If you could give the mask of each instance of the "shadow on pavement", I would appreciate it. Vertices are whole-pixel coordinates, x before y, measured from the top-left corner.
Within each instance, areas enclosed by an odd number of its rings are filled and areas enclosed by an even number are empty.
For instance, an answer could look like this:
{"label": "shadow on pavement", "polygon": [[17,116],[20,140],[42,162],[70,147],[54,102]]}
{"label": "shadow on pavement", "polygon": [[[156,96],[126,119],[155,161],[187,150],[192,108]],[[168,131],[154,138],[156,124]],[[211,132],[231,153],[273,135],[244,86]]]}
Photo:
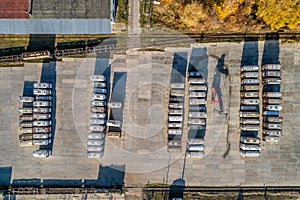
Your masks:
{"label": "shadow on pavement", "polygon": [[174,54],[172,66],[171,78],[170,82],[173,83],[185,83],[186,74],[187,66],[187,52],[174,52]]}
{"label": "shadow on pavement", "polygon": [[[241,67],[247,65],[258,65],[258,38],[256,37],[246,37],[245,40],[243,48],[242,58],[241,63]],[[242,136],[248,136],[257,137],[258,135],[258,131],[241,131],[240,134]]]}
{"label": "shadow on pavement", "polygon": [[279,37],[279,33],[267,33],[266,35],[266,39],[264,45],[262,60],[262,65],[269,64],[279,64],[279,54],[280,50]]}
{"label": "shadow on pavement", "polygon": [[246,37],[245,40],[244,44],[243,49],[242,57],[241,66],[248,65],[258,65],[258,38],[256,37]]}
{"label": "shadow on pavement", "polygon": [[222,97],[221,82],[221,75],[224,74],[227,76],[228,75],[228,71],[225,68],[224,64],[225,58],[225,54],[223,54],[219,59],[214,71],[214,75],[212,85],[213,89],[216,93],[218,97],[219,106],[220,112],[224,112],[224,106]]}
{"label": "shadow on pavement", "polygon": [[100,165],[99,167],[98,178],[94,180],[84,180],[84,185],[87,187],[120,187],[124,186],[125,169],[125,165],[118,165],[102,166]]}
{"label": "shadow on pavement", "polygon": [[114,77],[112,85],[112,92],[110,101],[113,102],[121,102],[122,104],[122,108],[116,108],[110,109],[110,119],[113,120],[117,120],[123,122],[123,110],[125,101],[126,91],[127,73],[125,72],[114,72]]}
{"label": "shadow on pavement", "polygon": [[[262,66],[266,64],[280,64],[279,59],[280,48],[279,39],[279,34],[277,33],[267,33],[266,35],[266,39],[264,45],[263,55],[262,60]],[[269,84],[263,86],[263,92],[280,92],[280,84]]]}
{"label": "shadow on pavement", "polygon": [[189,72],[193,72],[197,71],[201,73],[202,77],[207,81],[208,75],[208,60],[207,49],[205,48],[193,48],[191,52],[191,55],[190,59],[188,69]]}
{"label": "shadow on pavement", "polygon": [[41,179],[37,179],[33,178],[34,179],[14,179],[12,182],[11,186],[14,187],[39,187],[41,184]]}
{"label": "shadow on pavement", "polygon": [[70,180],[66,179],[62,180],[58,179],[43,179],[43,186],[46,187],[50,187],[48,188],[55,187],[81,187],[82,185],[82,179],[72,179]]}
{"label": "shadow on pavement", "polygon": [[26,81],[24,82],[23,91],[23,96],[33,96],[33,86],[35,82],[30,81]]}
{"label": "shadow on pavement", "polygon": [[44,62],[43,64],[41,73],[40,82],[51,82],[52,84],[52,95],[51,119],[52,123],[51,132],[52,136],[51,137],[51,144],[50,144],[46,146],[40,146],[40,149],[48,149],[52,151],[54,142],[56,126],[56,84],[56,62]]}
{"label": "shadow on pavement", "polygon": [[[35,82],[27,81],[24,82],[23,91],[23,96],[34,96],[33,93],[33,86]],[[31,108],[33,105],[32,103],[27,102],[23,102],[23,106],[24,108],[29,107]]]}
{"label": "shadow on pavement", "polygon": [[12,168],[11,166],[9,167],[0,167],[0,187],[6,187],[10,186],[11,179],[12,173]]}

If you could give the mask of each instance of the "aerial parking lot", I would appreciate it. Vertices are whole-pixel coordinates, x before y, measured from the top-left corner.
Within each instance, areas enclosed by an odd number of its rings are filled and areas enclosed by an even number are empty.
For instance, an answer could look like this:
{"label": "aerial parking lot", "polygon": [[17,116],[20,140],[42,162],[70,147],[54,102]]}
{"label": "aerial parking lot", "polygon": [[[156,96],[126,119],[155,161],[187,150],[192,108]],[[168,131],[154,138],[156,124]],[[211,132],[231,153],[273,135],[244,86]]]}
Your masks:
{"label": "aerial parking lot", "polygon": [[[47,183],[59,184],[61,180],[69,180],[68,184],[79,186],[84,182],[101,178],[101,166],[108,166],[123,171],[124,175],[121,182],[128,186],[140,186],[150,183],[165,183],[170,184],[177,179],[183,179],[186,186],[201,185],[273,185],[297,185],[300,180],[300,138],[298,133],[300,116],[299,96],[300,58],[300,45],[296,43],[282,43],[278,40],[258,41],[249,40],[244,43],[221,43],[193,44],[185,48],[166,48],[162,51],[144,51],[128,50],[126,55],[110,55],[114,59],[100,58],[63,58],[61,62],[39,63],[25,63],[24,67],[6,67],[0,68],[0,147],[0,174],[4,173],[2,169],[11,168],[10,182],[17,184],[29,184],[26,180],[42,180]],[[278,143],[261,141],[261,152],[259,158],[245,158],[240,155],[240,140],[241,66],[252,65],[276,64],[281,63],[281,80],[280,91],[283,97],[281,116],[283,120],[282,127],[282,134]],[[53,82],[52,117],[52,156],[45,158],[34,158],[31,153],[39,148],[37,146],[19,147],[19,115],[18,110],[21,106],[18,97],[31,90],[35,82]],[[87,158],[87,148],[90,118],[90,106],[93,87],[90,76],[95,74],[105,75],[107,79],[108,102],[121,102],[123,108],[111,110],[107,114],[109,119],[121,121],[120,135],[106,134],[103,157],[98,159]],[[187,152],[189,104],[188,94],[188,73],[192,69],[200,73],[207,83],[206,100],[206,126],[204,134],[205,145],[203,157],[189,157]],[[168,151],[168,119],[170,91],[170,84],[180,82],[185,84],[182,120],[181,149],[174,151]],[[262,125],[257,135],[262,139]],[[103,184],[112,184],[108,178]]]}

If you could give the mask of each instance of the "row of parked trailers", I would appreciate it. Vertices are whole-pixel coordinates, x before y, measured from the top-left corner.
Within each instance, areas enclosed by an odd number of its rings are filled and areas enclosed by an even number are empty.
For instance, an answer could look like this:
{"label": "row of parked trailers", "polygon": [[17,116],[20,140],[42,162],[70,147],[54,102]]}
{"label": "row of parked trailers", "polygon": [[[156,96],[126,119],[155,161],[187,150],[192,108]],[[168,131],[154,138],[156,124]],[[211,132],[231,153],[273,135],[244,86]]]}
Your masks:
{"label": "row of parked trailers", "polygon": [[91,112],[90,119],[90,124],[88,137],[87,144],[87,158],[101,158],[104,154],[105,132],[107,126],[116,127],[120,127],[122,122],[115,120],[107,120],[107,108],[121,108],[122,104],[119,102],[113,102],[107,103],[108,98],[108,94],[106,81],[106,77],[103,75],[93,75],[89,78],[91,79],[93,88],[92,97],[90,108]]}
{"label": "row of parked trailers", "polygon": [[[261,148],[260,143],[261,139],[257,137],[260,126],[259,92],[260,88],[259,73],[259,65],[247,65],[241,67],[241,94],[240,117],[240,127],[241,131],[240,142],[240,150],[241,156],[246,157],[259,157]],[[252,135],[249,133],[256,133],[254,137],[246,137],[242,135]]]}
{"label": "row of parked trailers", "polygon": [[184,101],[185,87],[185,83],[171,83],[170,88],[169,108],[168,119],[168,151],[180,151],[182,146],[182,136],[184,120]]}
{"label": "row of parked trailers", "polygon": [[92,98],[90,106],[91,113],[90,118],[90,125],[89,129],[90,131],[88,135],[87,146],[87,157],[90,158],[101,158],[104,154],[105,131],[106,127],[107,109],[107,102],[106,104],[107,96],[107,92],[106,77],[103,75],[93,75],[89,78],[92,82],[93,88]]}
{"label": "row of parked trailers", "polygon": [[[263,131],[263,140],[267,141],[278,142],[279,140],[279,135],[281,135],[281,124],[283,120],[279,117],[279,113],[282,109],[282,95],[279,91],[273,92],[275,91],[270,92],[274,85],[280,85],[281,81],[280,72],[281,66],[278,64],[266,64],[261,67],[262,73],[262,82],[264,90],[262,95],[263,99],[263,125],[262,123]],[[240,118],[240,127],[244,134],[248,132],[258,132],[261,126],[260,121],[260,113],[259,104],[260,106],[259,94],[260,82],[258,78],[259,76],[259,65],[251,65],[247,66],[241,66],[241,95]],[[245,157],[259,157],[261,148],[260,145],[260,139],[256,137],[246,137],[249,139],[246,141],[256,141],[253,143],[249,142],[245,143],[245,137],[241,136],[240,147],[241,155]]]}
{"label": "row of parked trailers", "polygon": [[193,157],[202,158],[204,155],[204,144],[205,142],[204,137],[206,126],[206,116],[207,118],[206,109],[207,89],[207,85],[205,80],[202,76],[200,72],[188,72],[189,96],[189,101],[188,124],[188,134],[187,149],[188,157]]}
{"label": "row of parked trailers", "polygon": [[[34,96],[20,96],[19,101],[23,104],[21,109],[19,107],[19,124],[20,130],[19,140],[20,146],[30,146],[34,145],[43,146],[51,144],[52,140],[52,114],[52,83],[45,82],[43,83],[34,83],[33,86],[34,87],[33,92]],[[44,149],[46,150],[37,150],[33,152],[33,157],[41,157],[46,158],[52,154],[51,150]]]}
{"label": "row of parked trailers", "polygon": [[[267,142],[272,142],[279,143],[279,138],[282,134],[282,125],[283,119],[280,115],[280,111],[283,109],[282,103],[283,105],[282,93],[280,93],[281,75],[281,64],[270,64],[266,65],[262,68],[263,82],[263,111],[264,115],[263,122],[263,140]],[[269,92],[270,89],[273,92]]]}

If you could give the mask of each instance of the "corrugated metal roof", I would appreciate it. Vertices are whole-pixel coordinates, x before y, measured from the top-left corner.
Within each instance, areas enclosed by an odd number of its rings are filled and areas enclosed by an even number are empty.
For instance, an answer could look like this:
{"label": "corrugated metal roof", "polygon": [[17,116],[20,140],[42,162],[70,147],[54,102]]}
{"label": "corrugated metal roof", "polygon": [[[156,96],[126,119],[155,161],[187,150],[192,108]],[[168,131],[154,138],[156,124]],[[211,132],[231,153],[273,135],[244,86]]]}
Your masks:
{"label": "corrugated metal roof", "polygon": [[20,19],[16,20],[12,19],[0,19],[0,34],[111,34],[111,21],[108,19],[72,19],[50,20],[42,20],[38,19],[26,20]]}

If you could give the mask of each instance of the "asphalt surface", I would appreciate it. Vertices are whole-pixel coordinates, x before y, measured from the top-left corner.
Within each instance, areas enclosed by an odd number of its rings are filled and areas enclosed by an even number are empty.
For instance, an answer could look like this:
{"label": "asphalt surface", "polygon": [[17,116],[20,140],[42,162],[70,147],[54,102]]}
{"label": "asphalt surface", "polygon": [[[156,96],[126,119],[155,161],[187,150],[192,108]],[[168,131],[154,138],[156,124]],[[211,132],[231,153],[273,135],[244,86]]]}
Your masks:
{"label": "asphalt surface", "polygon": [[[125,186],[140,186],[148,183],[161,183],[176,184],[177,179],[183,179],[185,185],[261,185],[265,183],[269,185],[295,185],[299,183],[300,177],[299,167],[300,163],[299,153],[300,145],[298,134],[300,105],[298,105],[299,87],[300,47],[298,43],[282,44],[277,41],[262,42],[251,41],[247,43],[227,43],[195,44],[190,48],[168,48],[165,52],[137,51],[129,51],[126,55],[116,56],[111,62],[111,74],[115,72],[126,73],[126,95],[121,89],[116,98],[124,99],[122,138],[106,138],[105,153],[102,160],[86,159],[86,147],[89,118],[89,106],[91,87],[89,76],[94,73],[95,65],[102,65],[109,62],[103,58],[75,59],[69,58],[57,63],[43,64],[26,63],[24,68],[0,68],[0,138],[0,164],[0,182],[6,184],[12,183],[25,186],[34,184],[38,185],[42,181],[59,185],[66,184],[70,186],[79,185],[86,180],[91,184],[104,183],[99,177],[106,169],[98,166],[100,165],[121,170],[121,174],[108,170],[112,175],[105,178],[104,184],[125,182]],[[283,133],[278,144],[262,143],[262,150],[261,157],[256,159],[244,159],[239,156],[239,110],[240,68],[243,57],[251,57],[251,50],[246,54],[242,52],[245,45],[257,47],[257,63],[262,63],[263,58],[272,58],[277,57],[282,66],[282,80],[281,90],[284,96],[283,119]],[[167,135],[166,122],[168,102],[168,92],[173,61],[177,52],[186,52],[186,62],[181,62],[189,64],[192,58],[197,60],[197,55],[191,56],[193,51],[200,52],[205,48],[207,52],[208,111],[206,136],[206,156],[202,159],[185,158],[184,151],[170,154],[166,149]],[[18,142],[18,96],[22,95],[25,82],[41,81],[42,68],[55,68],[56,72],[55,80],[51,73],[44,78],[56,82],[56,123],[52,157],[45,159],[34,159],[31,152],[39,147],[19,147]],[[220,86],[221,95],[224,110],[228,115],[220,112],[220,103],[212,103],[211,94],[214,79],[216,84]],[[228,75],[221,73],[214,78],[223,55],[224,55],[224,66],[228,68]],[[124,87],[122,80],[119,84]]]}

